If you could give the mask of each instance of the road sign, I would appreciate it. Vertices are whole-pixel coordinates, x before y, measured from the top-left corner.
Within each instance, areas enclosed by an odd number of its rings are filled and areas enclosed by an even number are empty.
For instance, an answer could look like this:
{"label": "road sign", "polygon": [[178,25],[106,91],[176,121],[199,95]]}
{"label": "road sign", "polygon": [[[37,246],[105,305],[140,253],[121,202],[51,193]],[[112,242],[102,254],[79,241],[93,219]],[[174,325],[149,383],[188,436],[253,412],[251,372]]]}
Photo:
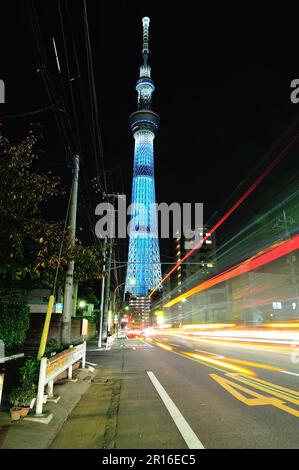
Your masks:
{"label": "road sign", "polygon": [[56,303],[55,306],[55,313],[62,313],[63,311],[63,303]]}

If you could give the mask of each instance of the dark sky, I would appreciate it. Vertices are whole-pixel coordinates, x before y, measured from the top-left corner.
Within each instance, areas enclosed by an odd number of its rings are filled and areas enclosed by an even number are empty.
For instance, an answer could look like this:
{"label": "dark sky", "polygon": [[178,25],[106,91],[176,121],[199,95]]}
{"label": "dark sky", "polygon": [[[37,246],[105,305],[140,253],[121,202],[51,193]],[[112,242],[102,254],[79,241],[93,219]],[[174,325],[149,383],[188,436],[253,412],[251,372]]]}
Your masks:
{"label": "dark sky", "polygon": [[[299,107],[290,102],[290,81],[299,76],[299,65],[296,45],[299,39],[299,23],[286,22],[276,17],[274,22],[268,17],[255,21],[260,14],[249,16],[246,11],[235,12],[236,18],[228,12],[219,12],[213,4],[210,13],[194,8],[199,2],[152,2],[147,6],[144,2],[87,0],[90,33],[104,153],[105,170],[122,167],[107,175],[109,190],[130,193],[133,157],[133,140],[128,125],[128,115],[136,109],[136,94],[134,87],[141,61],[142,16],[150,16],[150,63],[156,88],[153,107],[161,118],[161,127],[155,141],[156,189],[158,201],[203,202],[206,221],[215,210],[220,210],[235,188],[261,160],[268,149],[298,115]],[[4,115],[24,113],[50,105],[37,69],[36,48],[33,44],[28,12],[31,1],[9,0],[1,8],[1,18],[5,26],[1,33],[1,62],[0,77],[6,81],[6,104],[1,106]],[[13,138],[24,135],[30,122],[38,121],[43,128],[44,142],[39,145],[46,151],[40,162],[61,175],[65,185],[69,184],[70,172],[52,112],[47,111],[36,116],[4,120],[4,130]],[[35,0],[46,52],[48,56],[57,96],[63,92],[55,67],[51,38],[55,36],[62,65],[65,66],[57,0]],[[83,0],[69,1],[69,17],[63,0],[61,3],[66,32],[71,73],[76,70],[69,27],[72,23],[76,48],[81,68],[83,89],[88,93],[83,22]],[[85,122],[78,103],[79,124],[83,137],[83,158],[86,171],[85,182],[82,186],[82,205],[94,204],[94,195],[88,182],[96,175],[96,165],[90,151]],[[51,209],[53,218],[63,216],[64,204],[54,205]],[[80,223],[88,228],[83,208],[79,216]],[[75,99],[79,104],[79,95],[75,94]],[[83,196],[89,190],[89,197]]]}

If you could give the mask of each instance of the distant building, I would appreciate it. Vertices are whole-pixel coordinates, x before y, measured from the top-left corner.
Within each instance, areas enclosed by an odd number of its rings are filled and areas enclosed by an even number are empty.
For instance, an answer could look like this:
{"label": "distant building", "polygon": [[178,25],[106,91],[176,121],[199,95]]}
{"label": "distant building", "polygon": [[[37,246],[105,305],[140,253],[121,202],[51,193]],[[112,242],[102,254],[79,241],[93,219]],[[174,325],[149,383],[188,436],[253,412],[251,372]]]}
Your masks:
{"label": "distant building", "polygon": [[[184,281],[200,271],[201,274],[212,274],[215,272],[216,264],[215,260],[216,254],[216,242],[214,234],[210,234],[209,230],[206,226],[200,234],[200,236],[207,239],[203,242],[202,246],[194,250],[194,251],[181,265],[180,264],[171,278],[171,288],[174,289],[176,288],[178,293],[182,293],[182,284]],[[192,248],[186,249],[185,244],[186,239],[180,236],[174,239],[171,239],[171,255],[174,263],[179,262]],[[191,246],[195,246],[198,242],[196,241],[187,241]]]}
{"label": "distant building", "polygon": [[[200,280],[207,279],[215,275],[217,270],[216,259],[216,239],[214,234],[210,234],[208,227],[204,227],[200,235],[203,239],[206,238],[201,247],[195,249],[189,257],[179,265],[173,274],[167,289],[169,293],[167,297],[180,295],[180,294],[198,284]],[[227,303],[228,293],[226,284],[223,284],[212,288],[183,302],[182,301],[171,307],[170,316],[173,323],[181,324],[192,323],[198,323],[214,321],[225,321],[228,315],[227,308]],[[174,263],[179,262],[198,242],[196,240],[192,242],[188,241],[191,246],[188,250],[185,247],[185,237],[178,237],[171,240],[171,254]]]}
{"label": "distant building", "polygon": [[131,297],[129,301],[129,313],[131,321],[131,324],[135,324],[139,325],[143,328],[148,327],[150,323],[150,312],[151,300],[147,297],[143,297],[139,296],[137,297]]}

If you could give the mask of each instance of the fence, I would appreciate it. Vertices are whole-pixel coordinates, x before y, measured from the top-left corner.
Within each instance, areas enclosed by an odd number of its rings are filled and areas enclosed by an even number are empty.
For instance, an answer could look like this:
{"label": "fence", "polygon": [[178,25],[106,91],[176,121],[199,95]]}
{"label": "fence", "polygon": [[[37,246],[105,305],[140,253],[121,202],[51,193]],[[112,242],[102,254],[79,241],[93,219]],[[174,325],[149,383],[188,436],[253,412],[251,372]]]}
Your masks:
{"label": "fence", "polygon": [[68,379],[72,379],[72,368],[73,364],[80,360],[82,361],[82,368],[85,368],[86,350],[86,342],[85,342],[60,353],[50,358],[43,357],[41,360],[40,365],[38,388],[36,404],[36,415],[42,415],[44,398],[44,389],[47,384],[48,388],[48,396],[53,398],[53,389],[54,381],[60,374],[66,370],[68,370]]}

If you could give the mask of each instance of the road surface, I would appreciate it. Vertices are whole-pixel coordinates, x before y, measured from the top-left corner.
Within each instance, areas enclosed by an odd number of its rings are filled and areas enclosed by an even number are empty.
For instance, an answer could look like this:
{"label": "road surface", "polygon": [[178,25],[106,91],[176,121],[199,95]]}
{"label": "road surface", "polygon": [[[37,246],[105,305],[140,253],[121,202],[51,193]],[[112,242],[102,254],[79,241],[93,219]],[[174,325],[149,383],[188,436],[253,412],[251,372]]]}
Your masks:
{"label": "road surface", "polygon": [[[72,431],[68,435],[67,428],[58,435],[52,448],[67,446],[126,449],[222,449],[299,448],[299,365],[291,361],[289,351],[279,350],[270,347],[214,341],[198,338],[194,341],[166,333],[143,339],[117,339],[110,351],[100,351],[95,347],[89,346],[87,361],[94,366],[98,373],[90,397],[85,399],[92,410],[96,409],[101,417],[101,400],[106,382],[112,387],[111,402],[108,412],[109,418],[101,443],[96,437],[97,428],[92,432],[92,418],[82,404],[80,414],[74,415]],[[88,431],[93,440],[92,444],[82,435],[81,429]],[[97,397],[98,403],[90,403]],[[81,432],[76,438],[75,432]]]}

